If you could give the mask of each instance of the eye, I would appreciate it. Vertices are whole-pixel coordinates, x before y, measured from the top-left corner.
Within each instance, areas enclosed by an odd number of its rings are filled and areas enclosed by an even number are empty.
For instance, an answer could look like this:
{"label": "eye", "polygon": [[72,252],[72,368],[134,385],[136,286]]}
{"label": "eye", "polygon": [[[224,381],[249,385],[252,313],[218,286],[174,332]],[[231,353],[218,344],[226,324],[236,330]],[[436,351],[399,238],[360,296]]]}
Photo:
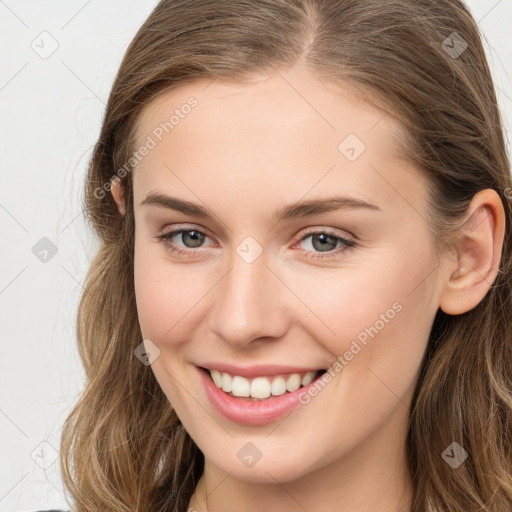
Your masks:
{"label": "eye", "polygon": [[[179,229],[161,235],[157,237],[164,245],[166,249],[180,255],[187,255],[191,257],[196,257],[194,249],[198,247],[203,243],[205,238],[209,238],[205,234],[198,230],[194,229]],[[181,240],[187,244],[191,244],[191,248],[183,248],[170,240],[177,236],[181,236]]]}
{"label": "eye", "polygon": [[[309,238],[311,238],[310,246],[315,250],[319,249],[320,253],[309,251],[307,257],[314,259],[322,259],[336,256],[349,250],[356,246],[356,242],[354,240],[343,237],[330,230],[317,230],[308,232],[307,234],[301,237],[300,241],[303,242]],[[341,244],[341,246],[336,247],[337,244]],[[334,251],[328,249],[335,249]],[[321,253],[327,253],[325,255]]]}
{"label": "eye", "polygon": [[[310,231],[299,239],[299,243],[311,238],[311,246],[314,250],[305,250],[304,252],[308,253],[307,258],[318,259],[328,258],[345,252],[356,246],[356,241],[343,237],[330,230],[318,230],[316,231]],[[195,251],[194,249],[200,248],[206,238],[210,238],[205,234],[197,229],[178,229],[155,237],[163,243],[166,249],[180,255],[184,255],[194,258],[200,256],[199,251]],[[172,240],[176,236],[181,236],[181,241],[187,246],[184,248]],[[339,243],[341,246],[336,247]]]}

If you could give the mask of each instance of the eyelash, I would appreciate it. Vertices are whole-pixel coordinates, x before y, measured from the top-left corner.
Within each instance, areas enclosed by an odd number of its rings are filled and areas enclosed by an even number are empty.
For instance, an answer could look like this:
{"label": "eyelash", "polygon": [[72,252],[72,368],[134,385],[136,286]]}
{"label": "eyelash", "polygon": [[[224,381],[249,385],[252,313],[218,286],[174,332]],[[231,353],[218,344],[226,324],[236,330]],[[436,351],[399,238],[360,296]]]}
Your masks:
{"label": "eyelash", "polygon": [[[357,245],[355,241],[338,235],[334,232],[328,229],[325,230],[312,230],[308,232],[299,239],[299,242],[304,240],[313,235],[325,234],[333,238],[338,242],[341,242],[344,246],[333,250],[323,255],[322,253],[318,253],[306,257],[317,260],[329,258],[349,251]],[[197,255],[192,256],[192,253],[197,252],[195,249],[184,249],[174,243],[169,241],[171,238],[178,234],[195,231],[206,236],[206,234],[194,228],[195,229],[179,229],[155,237],[162,243],[166,249],[179,255],[198,257]],[[312,252],[307,250],[304,252]]]}

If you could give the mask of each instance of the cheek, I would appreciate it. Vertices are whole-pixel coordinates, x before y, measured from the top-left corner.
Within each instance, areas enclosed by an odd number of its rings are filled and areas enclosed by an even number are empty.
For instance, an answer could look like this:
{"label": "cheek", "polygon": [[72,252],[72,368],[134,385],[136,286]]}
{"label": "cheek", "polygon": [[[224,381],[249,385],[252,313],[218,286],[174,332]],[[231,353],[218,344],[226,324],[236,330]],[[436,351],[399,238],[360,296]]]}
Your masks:
{"label": "cheek", "polygon": [[428,255],[428,241],[412,250],[403,251],[396,246],[380,253],[371,264],[364,263],[360,268],[353,267],[331,272],[320,279],[311,279],[308,275],[297,277],[295,290],[315,316],[306,312],[306,320],[302,321],[302,327],[309,331],[311,337],[321,343],[334,357],[343,356],[352,374],[366,373],[369,367],[382,364],[395,369],[400,365],[411,369],[421,361],[437,306],[432,293],[433,283],[430,274],[433,268],[433,261]]}
{"label": "cheek", "polygon": [[179,339],[179,333],[186,322],[194,304],[200,296],[199,285],[197,279],[194,284],[190,279],[185,279],[186,273],[171,273],[169,269],[160,271],[155,266],[151,267],[142,265],[135,269],[135,288],[139,321],[144,337],[158,341]]}
{"label": "cheek", "polygon": [[200,323],[200,317],[203,313],[201,308],[207,303],[207,293],[214,287],[216,280],[210,271],[204,266],[192,264],[177,264],[170,261],[168,255],[163,247],[154,247],[152,243],[145,246],[141,243],[139,247],[135,246],[134,273],[134,282],[139,322],[144,337],[154,340],[164,351],[166,347],[174,349],[182,343],[189,340],[194,330]]}

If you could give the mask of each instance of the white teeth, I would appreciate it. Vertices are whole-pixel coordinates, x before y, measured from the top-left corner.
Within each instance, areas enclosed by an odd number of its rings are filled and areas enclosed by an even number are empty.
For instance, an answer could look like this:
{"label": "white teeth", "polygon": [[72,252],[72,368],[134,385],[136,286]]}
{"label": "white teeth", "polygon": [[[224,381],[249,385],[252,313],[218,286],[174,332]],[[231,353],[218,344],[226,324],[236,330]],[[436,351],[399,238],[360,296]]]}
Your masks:
{"label": "white teeth", "polygon": [[298,374],[293,374],[288,377],[288,379],[286,383],[286,389],[290,392],[292,392],[300,388],[301,382],[301,376]]}
{"label": "white teeth", "polygon": [[273,396],[278,396],[284,394],[286,391],[286,386],[285,379],[281,376],[276,376],[272,381],[271,388],[271,392]]}
{"label": "white teeth", "polygon": [[240,376],[234,376],[225,372],[221,372],[217,370],[210,370],[211,377],[217,387],[227,393],[231,392],[234,396],[245,397],[250,397],[258,399],[264,399],[273,396],[279,396],[287,392],[292,392],[310,383],[319,375],[320,371],[311,371],[304,374],[293,374],[268,377],[263,376],[252,379],[247,379]]}
{"label": "white teeth", "polygon": [[221,376],[222,379],[221,384],[222,389],[226,392],[231,392],[232,390],[232,380],[231,376],[226,373],[222,373]]}
{"label": "white teeth", "polygon": [[271,385],[267,378],[263,377],[260,377],[253,379],[250,385],[250,393],[251,397],[263,399],[264,398],[268,398],[271,394]]}
{"label": "white teeth", "polygon": [[315,373],[313,372],[309,372],[303,377],[301,382],[302,386],[305,386],[312,382],[315,376]]}
{"label": "white teeth", "polygon": [[213,380],[215,384],[218,388],[221,388],[222,386],[222,380],[223,382],[222,376],[220,372],[216,370],[212,370],[210,373]]}
{"label": "white teeth", "polygon": [[[234,396],[238,396],[245,397],[249,397],[250,393],[250,382],[246,379],[242,377],[238,376],[234,376],[232,380],[231,390]],[[224,381],[224,376],[223,379]]]}

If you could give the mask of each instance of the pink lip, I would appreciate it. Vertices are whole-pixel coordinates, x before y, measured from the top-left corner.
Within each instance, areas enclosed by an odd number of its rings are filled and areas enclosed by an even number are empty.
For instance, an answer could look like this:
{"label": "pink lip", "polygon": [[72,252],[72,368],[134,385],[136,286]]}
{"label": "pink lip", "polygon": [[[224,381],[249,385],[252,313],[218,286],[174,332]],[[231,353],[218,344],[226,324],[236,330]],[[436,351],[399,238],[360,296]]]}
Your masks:
{"label": "pink lip", "polygon": [[307,393],[309,387],[315,385],[319,377],[306,386],[300,388],[296,391],[273,397],[260,401],[253,401],[232,397],[217,387],[206,370],[198,367],[199,374],[205,388],[206,393],[216,410],[233,422],[254,426],[266,424],[279,419],[289,413],[300,404],[299,397],[300,393]]}
{"label": "pink lip", "polygon": [[196,365],[210,370],[214,369],[222,372],[226,372],[232,375],[238,375],[248,379],[261,376],[271,376],[298,373],[302,374],[312,371],[324,370],[326,368],[301,368],[282,365],[266,364],[262,364],[250,366],[241,366],[225,363],[213,363],[206,362],[206,363]]}

